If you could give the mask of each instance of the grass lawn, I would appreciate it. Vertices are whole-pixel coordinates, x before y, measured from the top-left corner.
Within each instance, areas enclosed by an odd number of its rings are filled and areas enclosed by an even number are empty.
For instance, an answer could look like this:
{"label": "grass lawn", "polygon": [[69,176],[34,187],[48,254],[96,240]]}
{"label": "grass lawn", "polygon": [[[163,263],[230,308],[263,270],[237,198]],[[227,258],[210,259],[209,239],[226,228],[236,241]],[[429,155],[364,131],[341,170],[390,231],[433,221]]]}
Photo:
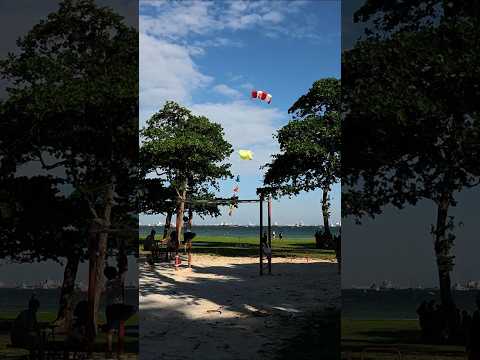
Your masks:
{"label": "grass lawn", "polygon": [[[250,237],[198,236],[192,241],[193,253],[197,253],[215,255],[236,257],[235,256],[243,257],[247,256],[258,257],[259,253],[259,241],[258,237]],[[326,259],[331,260],[335,259],[335,252],[331,250],[316,249],[314,239],[286,239],[284,240],[272,240],[272,252],[274,257],[307,257],[317,259]],[[143,251],[143,242],[146,237],[140,237],[140,250]]]}
{"label": "grass lawn", "polygon": [[[420,332],[417,320],[357,320],[342,318],[342,354],[351,353],[351,359],[360,359],[362,350],[368,347],[375,347],[394,348],[399,349],[403,356],[403,359],[447,359],[451,360],[456,359],[465,359],[464,347],[451,345],[437,345],[425,344],[420,341]],[[378,356],[368,358],[375,359],[396,359],[393,355],[380,357]]]}
{"label": "grass lawn", "polygon": [[[2,311],[0,314],[0,358],[3,358],[28,355],[28,351],[20,349],[6,347],[10,344],[9,324],[15,319],[19,312],[7,311]],[[138,336],[128,336],[129,332],[129,329],[138,328],[138,312],[126,322],[127,334],[125,338],[125,352],[136,353],[138,352]],[[56,318],[56,312],[39,311],[37,315],[37,320],[41,323],[52,323]],[[100,331],[95,343],[95,352],[104,352],[106,347],[106,335]],[[61,335],[56,336],[55,343],[60,343],[64,341],[65,337]],[[99,316],[100,325],[105,322],[104,313],[100,311]],[[138,335],[138,330],[134,333]]]}

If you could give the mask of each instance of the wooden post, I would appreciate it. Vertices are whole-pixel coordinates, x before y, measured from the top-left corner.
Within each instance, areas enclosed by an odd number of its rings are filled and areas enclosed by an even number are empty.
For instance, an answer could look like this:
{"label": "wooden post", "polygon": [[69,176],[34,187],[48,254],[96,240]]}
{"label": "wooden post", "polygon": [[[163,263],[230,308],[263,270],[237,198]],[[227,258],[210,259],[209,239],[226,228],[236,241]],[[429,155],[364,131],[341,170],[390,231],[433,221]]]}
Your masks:
{"label": "wooden post", "polygon": [[259,230],[260,239],[260,275],[263,275],[263,250],[262,246],[263,230],[263,195],[260,195],[260,199],[259,203],[260,209],[260,227],[259,225],[260,231]]}
{"label": "wooden post", "polygon": [[[268,245],[270,249],[272,249],[271,240],[272,235],[271,224],[271,217],[272,205],[272,201],[271,196],[269,196],[268,201]],[[270,275],[271,273],[271,255],[268,259],[268,269]]]}

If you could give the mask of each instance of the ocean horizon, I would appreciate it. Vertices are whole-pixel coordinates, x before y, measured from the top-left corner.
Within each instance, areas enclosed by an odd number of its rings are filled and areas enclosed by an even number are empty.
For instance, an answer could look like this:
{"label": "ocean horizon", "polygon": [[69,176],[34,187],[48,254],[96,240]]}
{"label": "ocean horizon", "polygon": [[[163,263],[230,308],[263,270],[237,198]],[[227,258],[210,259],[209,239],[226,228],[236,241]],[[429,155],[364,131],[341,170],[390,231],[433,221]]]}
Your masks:
{"label": "ocean horizon", "polygon": [[[259,225],[194,225],[191,230],[199,236],[209,236],[214,237],[218,236],[231,237],[258,237],[260,229]],[[300,239],[310,238],[314,239],[315,232],[319,230],[323,230],[323,226],[315,225],[304,226],[281,225],[272,225],[272,230],[277,235],[281,232],[284,239]],[[153,228],[157,234],[163,234],[164,226],[162,225],[139,225],[139,236],[147,236]],[[338,226],[332,226],[331,230],[334,235],[338,234],[340,227]],[[266,231],[268,227],[264,226],[264,231]]]}

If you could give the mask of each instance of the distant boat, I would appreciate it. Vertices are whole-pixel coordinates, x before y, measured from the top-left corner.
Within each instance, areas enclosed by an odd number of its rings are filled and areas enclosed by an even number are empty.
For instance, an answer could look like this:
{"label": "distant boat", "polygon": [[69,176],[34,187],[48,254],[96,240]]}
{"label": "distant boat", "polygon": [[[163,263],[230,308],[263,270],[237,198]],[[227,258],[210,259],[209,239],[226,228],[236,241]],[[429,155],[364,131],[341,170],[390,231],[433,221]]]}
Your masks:
{"label": "distant boat", "polygon": [[456,283],[454,286],[454,290],[459,291],[461,291],[470,290],[459,283]]}
{"label": "distant boat", "polygon": [[19,286],[18,287],[18,288],[23,289],[34,289],[34,286],[30,284],[25,283],[27,282],[21,282],[23,283]]}
{"label": "distant boat", "polygon": [[394,289],[394,287],[391,281],[384,280],[386,281],[383,281],[380,287],[381,290],[389,290]]}

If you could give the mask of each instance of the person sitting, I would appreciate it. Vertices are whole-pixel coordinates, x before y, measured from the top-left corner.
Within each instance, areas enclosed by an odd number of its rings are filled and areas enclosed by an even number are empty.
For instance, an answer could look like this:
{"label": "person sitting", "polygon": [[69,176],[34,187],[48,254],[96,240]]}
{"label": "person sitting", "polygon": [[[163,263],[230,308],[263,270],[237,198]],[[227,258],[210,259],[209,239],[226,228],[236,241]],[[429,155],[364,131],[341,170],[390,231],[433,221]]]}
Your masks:
{"label": "person sitting", "polygon": [[12,345],[16,347],[26,348],[31,350],[35,349],[40,350],[43,344],[41,340],[40,329],[37,320],[37,313],[40,306],[40,303],[33,294],[28,305],[28,309],[23,311],[17,316],[12,325],[10,336]]}
{"label": "person sitting", "polygon": [[153,263],[155,255],[154,252],[154,245],[155,235],[156,233],[154,229],[152,229],[151,232],[146,238],[144,242],[144,251],[146,251],[150,252],[150,256],[147,260],[151,263]]}

